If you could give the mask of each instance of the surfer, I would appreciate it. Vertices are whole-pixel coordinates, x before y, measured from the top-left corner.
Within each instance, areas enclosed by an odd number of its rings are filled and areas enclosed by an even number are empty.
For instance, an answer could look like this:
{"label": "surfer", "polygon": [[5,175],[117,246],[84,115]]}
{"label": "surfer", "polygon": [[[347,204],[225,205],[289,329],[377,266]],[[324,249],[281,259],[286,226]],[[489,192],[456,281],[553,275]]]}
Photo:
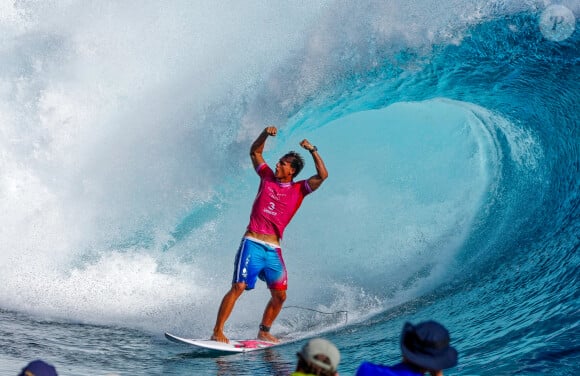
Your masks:
{"label": "surfer", "polygon": [[267,165],[262,155],[267,138],[277,134],[277,127],[271,126],[265,128],[251,145],[250,155],[253,166],[261,179],[258,192],[253,205],[248,226],[239,246],[235,259],[232,286],[222,299],[211,339],[221,342],[230,342],[223,332],[225,323],[232,311],[237,300],[245,290],[253,289],[258,278],[266,282],[272,296],[265,307],[257,338],[278,343],[278,339],[269,333],[272,324],[281,310],[286,297],[287,283],[287,272],[282,255],[280,244],[284,230],[300,206],[304,197],[319,188],[328,175],[326,168],[315,146],[305,139],[299,145],[311,153],[317,173],[308,179],[295,182],[294,179],[303,168],[304,161],[300,154],[293,151],[289,152],[280,158],[274,171]]}

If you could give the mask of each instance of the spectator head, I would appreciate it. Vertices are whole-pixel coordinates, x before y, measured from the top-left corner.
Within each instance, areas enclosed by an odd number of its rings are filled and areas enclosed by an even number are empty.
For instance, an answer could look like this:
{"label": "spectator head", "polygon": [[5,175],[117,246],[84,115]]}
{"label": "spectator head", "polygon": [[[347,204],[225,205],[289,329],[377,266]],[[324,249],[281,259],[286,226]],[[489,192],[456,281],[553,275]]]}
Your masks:
{"label": "spectator head", "polygon": [[297,355],[299,357],[297,371],[305,372],[316,375],[335,375],[340,361],[340,353],[334,344],[327,340],[320,338],[315,338],[308,341]]}
{"label": "spectator head", "polygon": [[453,367],[457,364],[458,355],[456,350],[450,346],[450,338],[448,330],[442,325],[434,321],[426,321],[415,326],[408,322],[404,325],[401,337],[401,348],[403,356],[406,361],[426,370],[441,370]]}
{"label": "spectator head", "polygon": [[30,362],[27,366],[23,368],[21,372],[18,376],[57,376],[57,373],[55,367],[41,360],[37,360]]}

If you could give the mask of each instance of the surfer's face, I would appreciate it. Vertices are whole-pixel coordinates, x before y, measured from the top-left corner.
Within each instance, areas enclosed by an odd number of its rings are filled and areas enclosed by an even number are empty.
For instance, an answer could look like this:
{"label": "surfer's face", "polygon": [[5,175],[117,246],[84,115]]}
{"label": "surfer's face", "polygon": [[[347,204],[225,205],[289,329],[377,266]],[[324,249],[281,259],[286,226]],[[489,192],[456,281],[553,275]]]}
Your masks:
{"label": "surfer's face", "polygon": [[293,175],[295,171],[293,167],[291,167],[291,160],[288,158],[281,158],[277,164],[276,163],[275,177],[280,180],[284,181],[288,181],[291,180]]}

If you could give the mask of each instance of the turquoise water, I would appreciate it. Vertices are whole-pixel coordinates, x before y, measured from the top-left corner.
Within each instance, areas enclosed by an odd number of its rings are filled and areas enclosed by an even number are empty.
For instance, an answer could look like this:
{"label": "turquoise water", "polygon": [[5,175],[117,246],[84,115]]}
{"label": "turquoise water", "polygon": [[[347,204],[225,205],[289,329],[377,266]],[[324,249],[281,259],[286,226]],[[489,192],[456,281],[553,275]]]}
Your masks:
{"label": "turquoise water", "polygon": [[[579,150],[580,76],[578,31],[570,27],[579,13],[578,2],[560,3],[566,10],[532,2],[370,2],[350,5],[338,2],[270,3],[110,2],[69,1],[65,3],[25,2],[0,6],[0,133],[0,205],[2,209],[0,267],[0,375],[15,375],[28,361],[40,357],[55,365],[60,374],[283,375],[293,371],[296,352],[307,336],[322,335],[335,342],[343,354],[339,373],[349,376],[364,359],[391,364],[399,360],[398,336],[404,321],[439,320],[448,327],[461,360],[447,375],[575,374],[579,365],[580,159]],[[209,337],[220,299],[228,288],[234,254],[244,229],[258,182],[247,155],[251,141],[268,123],[279,126],[279,136],[268,141],[265,158],[272,163],[306,137],[319,148],[331,176],[304,204],[286,231],[283,247],[289,274],[288,301],[272,331],[297,342],[262,353],[219,357],[169,342],[163,336],[164,330],[188,337]],[[269,292],[261,285],[241,298],[225,330],[232,337],[253,336]],[[309,159],[303,177],[315,172]]]}

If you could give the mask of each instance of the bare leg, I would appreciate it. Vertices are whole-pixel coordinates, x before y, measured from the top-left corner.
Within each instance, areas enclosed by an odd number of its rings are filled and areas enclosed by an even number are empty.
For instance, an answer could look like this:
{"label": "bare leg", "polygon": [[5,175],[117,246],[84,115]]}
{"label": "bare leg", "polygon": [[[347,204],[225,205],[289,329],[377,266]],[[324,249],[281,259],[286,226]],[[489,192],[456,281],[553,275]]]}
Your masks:
{"label": "bare leg", "polygon": [[229,339],[224,335],[223,331],[225,323],[229,317],[232,311],[237,300],[245,290],[246,284],[244,283],[233,283],[231,288],[225,295],[222,300],[218,313],[215,326],[211,338],[213,340],[221,342],[229,343]]}
{"label": "bare leg", "polygon": [[[275,290],[271,289],[271,298],[265,308],[261,324],[267,327],[271,327],[272,324],[280,312],[282,308],[283,304],[286,299],[286,291],[282,290]],[[279,342],[279,340],[268,332],[267,331],[259,330],[258,335],[258,339],[274,342]]]}

